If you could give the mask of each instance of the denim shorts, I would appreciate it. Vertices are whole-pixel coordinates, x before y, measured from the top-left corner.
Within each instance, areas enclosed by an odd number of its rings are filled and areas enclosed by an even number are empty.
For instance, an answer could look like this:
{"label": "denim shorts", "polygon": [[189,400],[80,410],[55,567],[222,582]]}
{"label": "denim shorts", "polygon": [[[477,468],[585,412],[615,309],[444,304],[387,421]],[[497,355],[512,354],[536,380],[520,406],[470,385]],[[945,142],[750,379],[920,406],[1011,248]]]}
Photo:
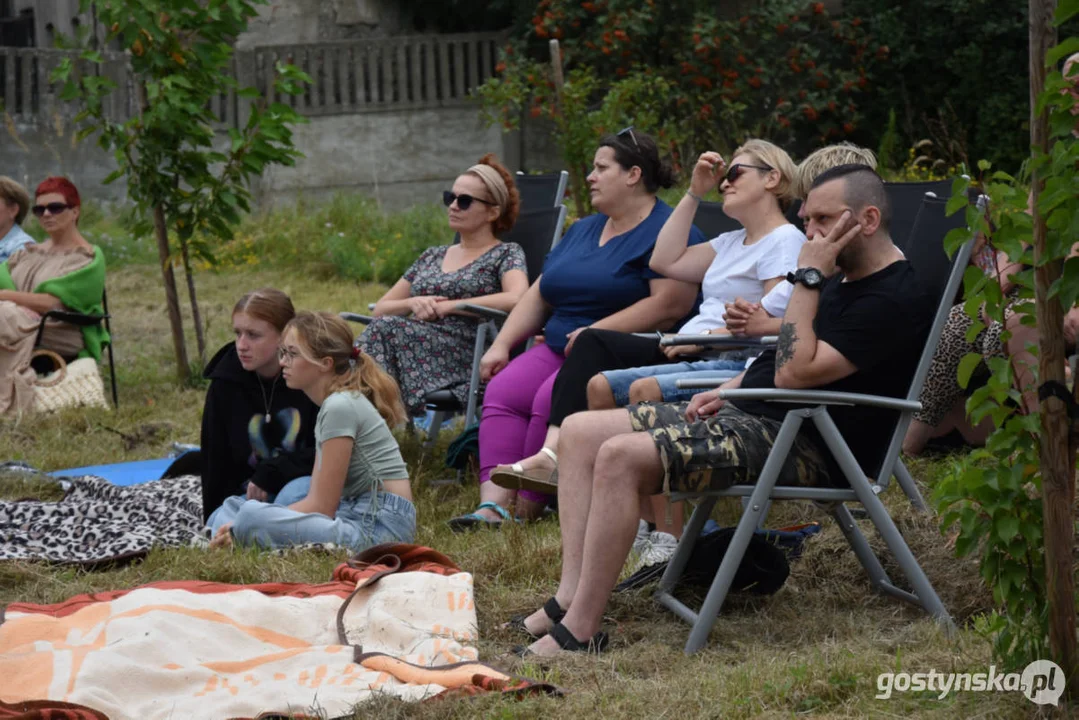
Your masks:
{"label": "denim shorts", "polygon": [[385,491],[369,491],[358,496],[342,499],[333,519],[319,513],[301,513],[282,505],[245,499],[239,496],[231,497],[212,516],[209,523],[213,532],[224,523],[231,523],[232,536],[240,544],[274,548],[310,543],[334,543],[357,552],[378,544],[390,542],[413,542],[416,529],[416,509],[409,500]]}
{"label": "denim shorts", "polygon": [[606,378],[616,402],[621,407],[629,404],[629,390],[632,383],[637,380],[653,376],[658,382],[664,402],[677,402],[686,401],[703,390],[697,389],[682,389],[677,387],[676,381],[680,379],[715,379],[717,385],[736,376],[745,369],[745,360],[725,359],[689,361],[609,371],[605,371],[601,374]]}

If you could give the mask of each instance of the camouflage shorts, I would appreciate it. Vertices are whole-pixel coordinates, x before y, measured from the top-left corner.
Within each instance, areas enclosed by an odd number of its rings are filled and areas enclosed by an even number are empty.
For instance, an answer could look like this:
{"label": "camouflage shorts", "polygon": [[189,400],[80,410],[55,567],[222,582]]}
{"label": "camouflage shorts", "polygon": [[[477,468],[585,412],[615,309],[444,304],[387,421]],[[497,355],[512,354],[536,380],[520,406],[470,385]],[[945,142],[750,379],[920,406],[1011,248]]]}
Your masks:
{"label": "camouflage shorts", "polygon": [[[665,471],[664,492],[704,492],[710,490],[722,490],[737,484],[754,484],[759,476],[781,426],[780,421],[745,413],[727,403],[715,416],[693,423],[685,421],[686,403],[646,403],[628,407],[634,430],[649,433],[656,445]],[[777,484],[782,485],[811,486],[821,484],[827,476],[826,465],[816,443],[800,431],[782,469]]]}

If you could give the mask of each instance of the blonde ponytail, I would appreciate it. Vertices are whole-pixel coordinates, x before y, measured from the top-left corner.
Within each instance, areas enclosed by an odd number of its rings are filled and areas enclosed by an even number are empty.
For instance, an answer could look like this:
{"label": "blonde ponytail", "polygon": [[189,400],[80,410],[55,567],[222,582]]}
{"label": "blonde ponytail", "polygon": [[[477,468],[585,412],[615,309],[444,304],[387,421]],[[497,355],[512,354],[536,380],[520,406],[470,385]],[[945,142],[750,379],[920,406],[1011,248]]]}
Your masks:
{"label": "blonde ponytail", "polygon": [[330,386],[330,392],[349,391],[362,393],[373,405],[390,427],[402,424],[407,418],[396,381],[378,366],[374,360],[354,345],[351,329],[345,321],[331,313],[300,311],[288,324],[286,328],[294,330],[302,353],[312,363],[328,356],[333,362],[334,379]]}

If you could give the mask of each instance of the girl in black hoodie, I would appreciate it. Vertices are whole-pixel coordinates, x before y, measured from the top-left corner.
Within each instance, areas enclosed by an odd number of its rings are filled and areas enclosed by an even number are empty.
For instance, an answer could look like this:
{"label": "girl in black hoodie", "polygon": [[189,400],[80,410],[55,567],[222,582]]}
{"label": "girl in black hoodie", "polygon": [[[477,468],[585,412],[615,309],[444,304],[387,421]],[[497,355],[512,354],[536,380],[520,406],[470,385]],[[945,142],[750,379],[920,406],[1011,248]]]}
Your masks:
{"label": "girl in black hoodie", "polygon": [[265,288],[245,294],[233,308],[232,320],[236,341],[223,347],[208,364],[203,375],[212,381],[206,397],[201,430],[201,474],[204,520],[230,496],[244,494],[249,498],[272,502],[276,498],[289,503],[299,500],[306,494],[305,488],[293,487],[281,492],[292,479],[311,475],[314,461],[314,430],[318,409],[302,391],[290,389],[281,377],[278,350],[282,330],[295,314],[293,304],[286,294],[276,289]]}

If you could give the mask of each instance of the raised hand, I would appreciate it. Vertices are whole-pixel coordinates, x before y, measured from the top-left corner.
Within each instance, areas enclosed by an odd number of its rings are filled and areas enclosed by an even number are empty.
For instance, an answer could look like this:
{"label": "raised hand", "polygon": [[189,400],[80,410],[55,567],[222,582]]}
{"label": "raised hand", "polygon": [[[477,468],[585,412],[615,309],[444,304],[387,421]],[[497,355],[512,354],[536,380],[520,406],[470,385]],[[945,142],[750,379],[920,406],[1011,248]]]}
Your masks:
{"label": "raised hand", "polygon": [[690,185],[690,191],[699,197],[703,198],[720,184],[721,179],[726,168],[726,164],[719,152],[707,151],[701,154],[693,170]]}

